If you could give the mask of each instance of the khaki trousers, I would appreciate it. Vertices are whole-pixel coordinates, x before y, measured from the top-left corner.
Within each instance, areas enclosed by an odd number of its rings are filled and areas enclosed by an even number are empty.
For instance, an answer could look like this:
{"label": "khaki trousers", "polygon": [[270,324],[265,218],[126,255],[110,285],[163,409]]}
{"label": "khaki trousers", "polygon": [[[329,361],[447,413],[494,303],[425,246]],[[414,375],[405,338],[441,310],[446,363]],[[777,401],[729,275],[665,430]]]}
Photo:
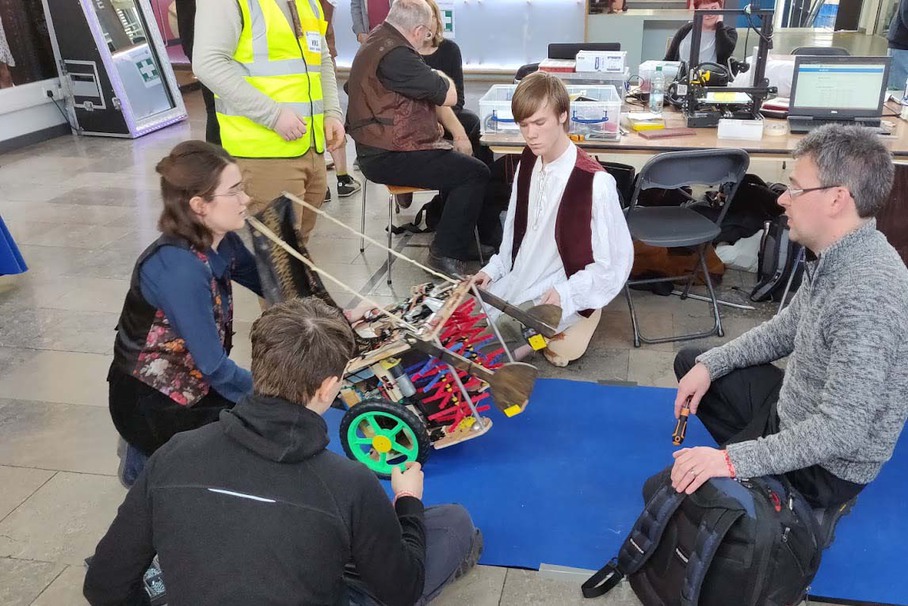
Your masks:
{"label": "khaki trousers", "polygon": [[[320,208],[324,201],[327,189],[327,177],[324,156],[311,149],[301,157],[269,159],[235,158],[244,178],[246,192],[252,198],[248,208],[250,214],[258,213],[285,191],[297,196],[316,208]],[[298,205],[294,205],[297,218],[297,227],[302,245],[306,245],[316,222],[317,214]]]}
{"label": "khaki trousers", "polygon": [[[588,318],[582,317],[580,321],[556,335],[549,342],[543,353],[547,360],[554,365],[562,367],[579,358],[586,352],[590,341],[601,319],[601,310],[595,310]],[[522,326],[517,320],[505,314],[501,314],[496,324],[501,332],[504,340],[512,350],[525,343],[521,332]],[[525,311],[534,305],[531,301],[518,306]]]}
{"label": "khaki trousers", "polygon": [[588,318],[584,317],[578,322],[552,338],[543,352],[547,360],[554,365],[562,367],[579,358],[586,352],[590,341],[601,319],[601,310],[596,309]]}

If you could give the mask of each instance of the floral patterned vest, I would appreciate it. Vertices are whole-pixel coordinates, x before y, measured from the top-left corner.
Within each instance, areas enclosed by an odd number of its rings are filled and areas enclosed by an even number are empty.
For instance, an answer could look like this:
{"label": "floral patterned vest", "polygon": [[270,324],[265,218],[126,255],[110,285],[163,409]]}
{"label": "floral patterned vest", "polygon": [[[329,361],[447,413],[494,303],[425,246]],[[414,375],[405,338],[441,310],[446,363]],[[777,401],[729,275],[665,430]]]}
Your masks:
{"label": "floral patterned vest", "polygon": [[[208,394],[210,385],[196,366],[183,338],[178,335],[163,311],[150,305],[141,294],[140,269],[144,261],[163,246],[177,246],[191,251],[208,270],[210,281],[212,311],[222,344],[229,355],[231,347],[233,307],[230,267],[222,278],[216,278],[211,270],[206,254],[191,247],[185,241],[167,236],[162,236],[148,247],[140,256],[133,271],[130,286],[118,324],[112,368],[139,380],[169,397],[179,405],[191,406]],[[222,291],[227,293],[226,306],[222,298]]]}

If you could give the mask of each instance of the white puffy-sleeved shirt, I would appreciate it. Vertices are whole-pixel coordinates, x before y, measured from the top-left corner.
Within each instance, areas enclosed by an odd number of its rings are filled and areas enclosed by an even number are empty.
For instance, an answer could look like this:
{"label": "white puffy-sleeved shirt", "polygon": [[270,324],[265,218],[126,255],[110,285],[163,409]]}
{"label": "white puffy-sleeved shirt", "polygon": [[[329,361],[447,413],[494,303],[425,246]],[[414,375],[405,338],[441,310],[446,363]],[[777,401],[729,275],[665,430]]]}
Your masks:
{"label": "white puffy-sleeved shirt", "polygon": [[[541,158],[537,158],[532,170],[529,192],[526,233],[511,268],[517,191],[517,179],[514,184],[508,208],[501,248],[482,270],[493,279],[489,289],[492,293],[516,305],[532,301],[538,303],[545,292],[554,286],[560,295],[563,312],[559,332],[581,320],[578,311],[603,308],[620,292],[629,275],[633,261],[633,245],[619,201],[614,179],[605,171],[595,173],[592,191],[592,246],[594,262],[568,279],[555,240],[555,225],[562,196],[577,159],[577,147],[572,143],[559,158],[544,166]],[[493,311],[493,320],[498,315]]]}

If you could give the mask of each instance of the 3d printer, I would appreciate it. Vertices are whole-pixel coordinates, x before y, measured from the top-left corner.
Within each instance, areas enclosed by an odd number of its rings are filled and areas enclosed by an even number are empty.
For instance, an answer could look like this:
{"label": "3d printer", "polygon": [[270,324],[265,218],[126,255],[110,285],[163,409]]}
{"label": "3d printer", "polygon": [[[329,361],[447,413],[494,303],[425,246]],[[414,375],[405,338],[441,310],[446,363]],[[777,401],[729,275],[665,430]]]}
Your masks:
{"label": "3d printer", "polygon": [[[720,118],[749,119],[760,119],[760,111],[763,101],[776,90],[770,86],[765,74],[767,56],[772,44],[772,24],[773,10],[753,9],[748,5],[741,9],[707,9],[695,11],[691,36],[691,47],[688,62],[689,69],[683,74],[675,85],[675,95],[679,100],[689,128],[706,128],[718,126]],[[731,70],[725,66],[714,66],[710,64],[702,64],[699,60],[704,16],[715,14],[725,16],[746,16],[748,27],[758,34],[759,44],[753,72],[752,85],[748,87],[725,86],[732,80]],[[759,30],[754,23],[754,19],[759,19]],[[710,67],[725,67],[716,71]]]}

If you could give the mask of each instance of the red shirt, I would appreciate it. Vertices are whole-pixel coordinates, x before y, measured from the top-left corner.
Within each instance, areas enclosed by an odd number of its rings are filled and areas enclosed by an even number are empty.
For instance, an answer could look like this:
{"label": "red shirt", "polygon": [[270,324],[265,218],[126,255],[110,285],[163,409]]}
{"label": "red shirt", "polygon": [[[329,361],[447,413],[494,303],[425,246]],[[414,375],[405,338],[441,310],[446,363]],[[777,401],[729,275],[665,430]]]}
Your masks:
{"label": "red shirt", "polygon": [[369,27],[370,31],[382,23],[383,23],[390,10],[391,0],[367,0],[367,12],[369,20]]}

